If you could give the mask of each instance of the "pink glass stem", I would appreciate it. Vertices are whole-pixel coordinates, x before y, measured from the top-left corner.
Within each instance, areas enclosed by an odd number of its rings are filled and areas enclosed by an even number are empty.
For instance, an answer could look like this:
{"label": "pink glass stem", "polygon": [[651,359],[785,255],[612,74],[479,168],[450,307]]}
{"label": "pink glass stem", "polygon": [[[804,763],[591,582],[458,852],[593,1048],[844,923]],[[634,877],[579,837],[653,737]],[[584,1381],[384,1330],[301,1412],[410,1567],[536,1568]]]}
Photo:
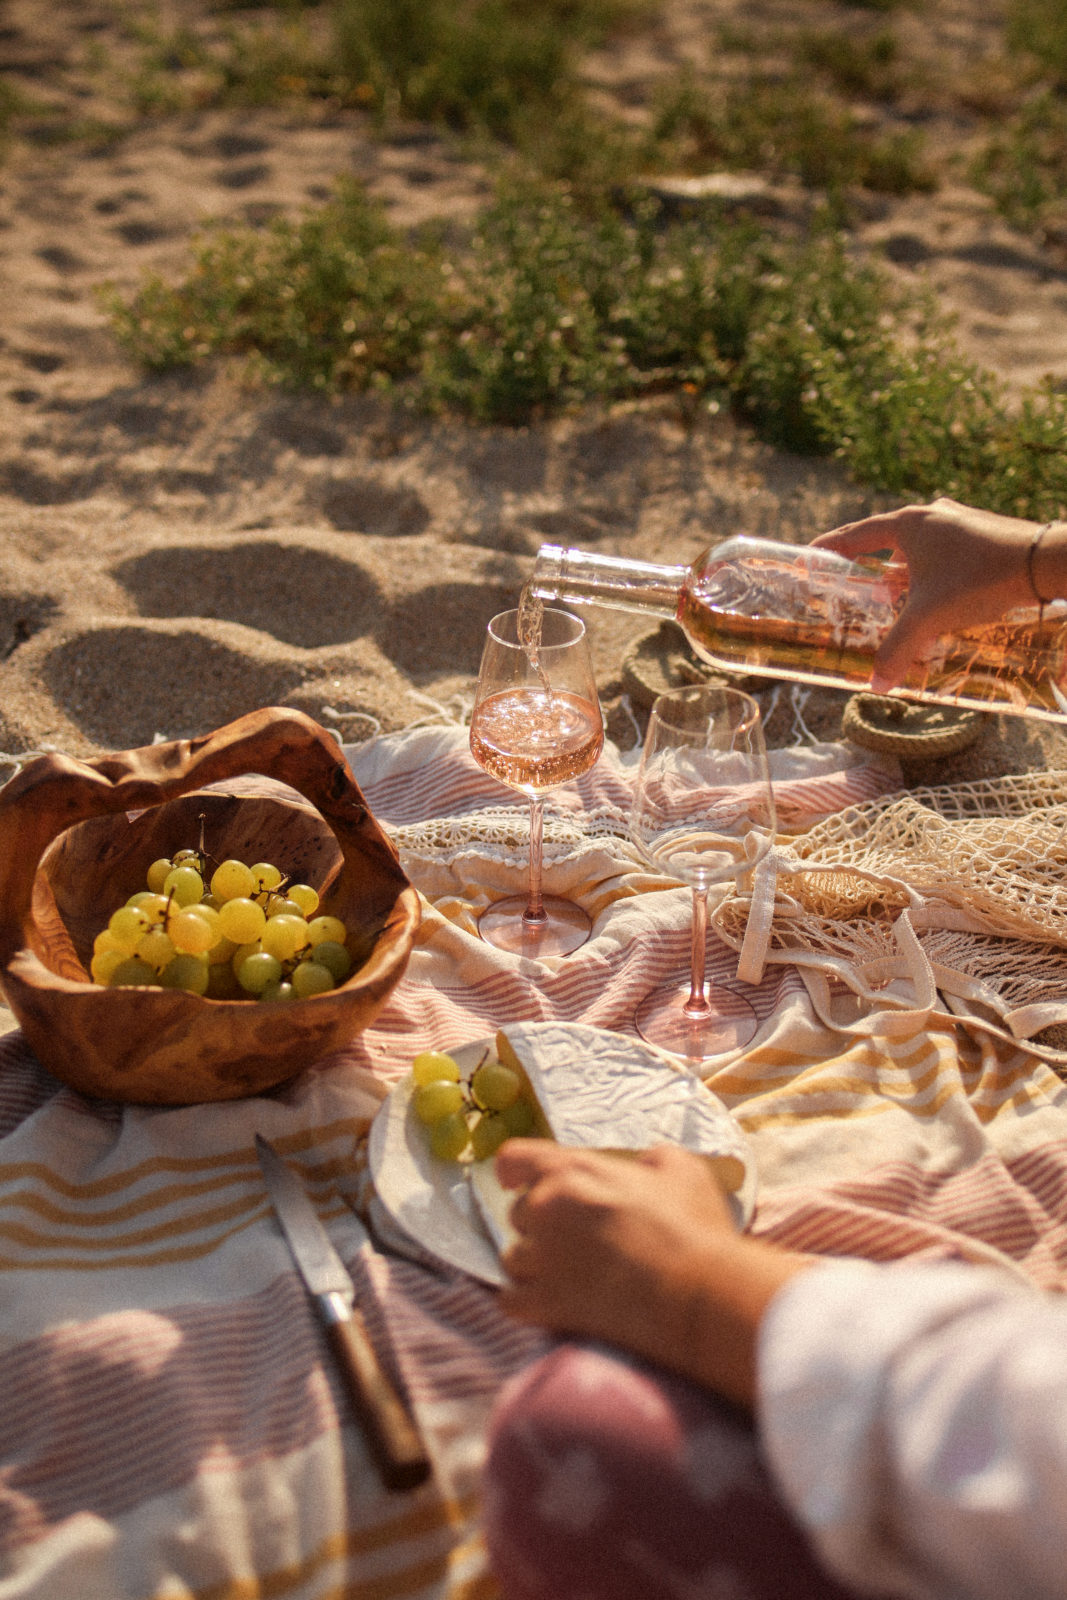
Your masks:
{"label": "pink glass stem", "polygon": [[712,1007],[705,994],[705,972],[707,925],[707,890],[693,889],[692,917],[691,984],[689,997],[683,1007],[685,1015],[691,1017],[704,1017],[711,1013]]}
{"label": "pink glass stem", "polygon": [[530,802],[529,894],[527,906],[523,914],[523,922],[540,924],[547,921],[547,914],[543,906],[542,893],[543,800],[535,795]]}

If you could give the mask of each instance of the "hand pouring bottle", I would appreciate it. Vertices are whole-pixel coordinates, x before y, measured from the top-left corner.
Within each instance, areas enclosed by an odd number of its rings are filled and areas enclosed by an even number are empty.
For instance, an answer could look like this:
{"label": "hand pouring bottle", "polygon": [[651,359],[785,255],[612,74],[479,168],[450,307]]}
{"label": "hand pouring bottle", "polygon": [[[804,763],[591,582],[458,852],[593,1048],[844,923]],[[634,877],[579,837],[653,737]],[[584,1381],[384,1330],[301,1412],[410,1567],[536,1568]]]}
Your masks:
{"label": "hand pouring bottle", "polygon": [[[867,559],[855,563],[830,550],[738,536],[705,550],[689,566],[657,564],[546,545],[541,548],[524,592],[542,601],[598,605],[675,618],[697,655],[720,669],[851,690],[869,688],[875,650],[906,599],[906,567]],[[913,664],[897,693],[909,699],[1067,722],[1067,602],[1059,601],[1014,609],[995,623],[941,637],[923,660]]]}

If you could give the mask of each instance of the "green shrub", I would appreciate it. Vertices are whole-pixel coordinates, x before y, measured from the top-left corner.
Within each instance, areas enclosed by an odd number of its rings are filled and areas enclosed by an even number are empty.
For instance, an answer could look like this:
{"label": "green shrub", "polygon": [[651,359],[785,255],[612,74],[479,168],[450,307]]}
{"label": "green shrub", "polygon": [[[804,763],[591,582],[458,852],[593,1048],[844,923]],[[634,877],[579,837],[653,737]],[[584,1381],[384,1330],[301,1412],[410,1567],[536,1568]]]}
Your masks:
{"label": "green shrub", "polygon": [[860,122],[851,108],[798,77],[783,81],[757,76],[713,91],[689,76],[660,96],[652,129],[653,144],[671,152],[683,167],[697,172],[714,166],[797,177],[808,187],[835,190],[857,185],[884,192],[905,193],[932,189],[935,179],[926,158],[922,137],[916,129],[883,133]]}
{"label": "green shrub", "polygon": [[903,299],[879,268],[855,263],[837,234],[822,230],[798,245],[717,218],[672,225],[646,200],[625,213],[554,186],[518,184],[501,191],[463,251],[448,255],[434,236],[403,237],[353,185],[299,222],[208,235],[184,281],[172,287],[152,278],[130,299],[108,296],[115,329],[134,357],[156,370],[235,356],[261,381],[331,392],[390,386],[415,406],[460,412],[480,421],[515,424],[584,402],[665,391],[733,406],[767,440],[794,451],[836,455],[864,482],[907,495],[951,494],[1022,514],[1054,516],[1067,501],[1067,400],[1050,388],[1034,392],[1013,412],[999,382],[964,359],[952,344],[951,329],[926,305]]}
{"label": "green shrub", "polygon": [[245,356],[267,382],[332,391],[363,388],[408,377],[416,368],[427,330],[439,316],[446,297],[442,258],[430,240],[413,250],[355,185],[343,185],[334,201],[295,223],[280,218],[261,233],[250,229],[210,233],[196,250],[192,270],[183,283],[173,287],[152,276],[129,301],[111,292],[104,294],[120,341],[147,367],[157,370],[193,366],[215,355]]}
{"label": "green shrub", "polygon": [[350,0],[334,0],[331,66],[345,84],[357,89],[381,111],[442,123],[462,131],[483,131],[513,144],[533,113],[561,108],[576,97],[575,53],[634,9],[636,0],[533,0],[519,7],[506,0]]}
{"label": "green shrub", "polygon": [[796,51],[802,61],[825,74],[837,89],[851,96],[862,95],[875,100],[891,100],[900,92],[902,71],[899,46],[895,34],[886,28],[867,38],[855,38],[839,28],[821,30],[802,30],[797,38]]}
{"label": "green shrub", "polygon": [[1067,12],[1061,0],[1010,0],[1006,17],[1005,36],[1009,49],[1032,57],[1058,85],[1067,86]]}
{"label": "green shrub", "polygon": [[1048,89],[1030,98],[1017,112],[1005,118],[997,132],[978,154],[971,166],[972,182],[995,200],[999,210],[1013,226],[1028,229],[1040,224],[1058,207],[1061,212],[1067,185],[1067,101]]}

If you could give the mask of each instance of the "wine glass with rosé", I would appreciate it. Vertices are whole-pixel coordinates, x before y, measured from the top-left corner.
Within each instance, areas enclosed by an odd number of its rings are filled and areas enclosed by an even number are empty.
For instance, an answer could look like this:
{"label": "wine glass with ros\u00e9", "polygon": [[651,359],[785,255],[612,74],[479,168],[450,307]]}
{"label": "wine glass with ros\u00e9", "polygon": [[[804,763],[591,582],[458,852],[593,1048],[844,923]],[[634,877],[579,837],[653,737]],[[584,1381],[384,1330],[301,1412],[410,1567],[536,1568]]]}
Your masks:
{"label": "wine glass with ros\u00e9", "polygon": [[546,793],[592,769],[603,747],[603,724],[584,622],[567,612],[546,607],[541,614],[539,636],[527,629],[525,613],[513,609],[495,616],[489,624],[475,694],[469,743],[473,758],[490,775],[529,798],[530,829],[528,894],[505,897],[486,908],[479,921],[480,936],[495,947],[534,958],[568,954],[588,939],[592,920],[578,903],[542,892],[543,799]]}
{"label": "wine glass with ros\u00e9", "polygon": [[733,688],[699,684],[658,696],[653,706],[638,771],[630,817],[630,835],[647,861],[657,870],[690,886],[692,895],[690,980],[653,991],[639,1006],[634,1022],[645,1041],[690,1060],[700,1061],[743,1048],[757,1032],[758,1016],[744,995],[728,985],[710,985],[705,982],[709,894],[747,874],[772,848],[776,826],[775,805],[759,705],[752,697]]}

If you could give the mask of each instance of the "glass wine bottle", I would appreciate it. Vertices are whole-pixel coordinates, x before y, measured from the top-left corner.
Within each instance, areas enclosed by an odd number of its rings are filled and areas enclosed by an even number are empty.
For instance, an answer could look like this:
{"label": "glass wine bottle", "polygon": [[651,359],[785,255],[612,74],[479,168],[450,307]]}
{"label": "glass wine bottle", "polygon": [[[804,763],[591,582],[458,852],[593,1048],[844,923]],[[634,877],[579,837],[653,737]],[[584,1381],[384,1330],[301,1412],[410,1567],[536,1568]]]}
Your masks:
{"label": "glass wine bottle", "polygon": [[[659,564],[543,545],[525,589],[535,600],[597,605],[672,617],[680,624],[696,654],[721,669],[852,690],[869,688],[875,649],[904,604],[908,584],[904,566],[867,559],[855,563],[830,550],[738,535],[706,550],[688,566]],[[911,699],[1067,722],[1067,602],[1057,600],[1047,605],[1016,608],[997,622],[942,637],[923,660],[914,664],[897,692]]]}

